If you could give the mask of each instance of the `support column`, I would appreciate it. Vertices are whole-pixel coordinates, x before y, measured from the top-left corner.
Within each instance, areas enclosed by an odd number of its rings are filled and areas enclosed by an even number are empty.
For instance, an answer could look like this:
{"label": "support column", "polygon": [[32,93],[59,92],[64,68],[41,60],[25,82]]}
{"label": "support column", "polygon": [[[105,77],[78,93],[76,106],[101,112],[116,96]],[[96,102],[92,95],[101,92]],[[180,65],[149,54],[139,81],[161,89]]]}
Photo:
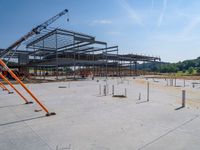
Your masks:
{"label": "support column", "polygon": [[138,75],[137,70],[137,61],[134,62],[135,66],[135,75],[137,76]]}
{"label": "support column", "polygon": [[55,36],[56,40],[55,38],[56,42],[56,80],[58,80],[58,55],[57,42],[57,30],[55,34],[56,38]]}

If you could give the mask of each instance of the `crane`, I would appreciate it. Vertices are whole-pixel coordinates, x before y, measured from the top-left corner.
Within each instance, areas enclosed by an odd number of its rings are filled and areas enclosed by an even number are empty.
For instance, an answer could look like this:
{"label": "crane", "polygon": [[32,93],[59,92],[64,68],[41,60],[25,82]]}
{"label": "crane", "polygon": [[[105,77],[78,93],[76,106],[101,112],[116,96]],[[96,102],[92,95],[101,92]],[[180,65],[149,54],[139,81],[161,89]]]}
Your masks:
{"label": "crane", "polygon": [[[69,12],[68,11],[66,8],[65,10],[59,13],[45,22],[38,26],[34,28],[29,32],[22,37],[11,45],[1,53],[0,54],[0,66],[1,66],[17,81],[23,88],[34,100],[46,113],[46,116],[56,115],[56,113],[54,112],[49,112],[48,110],[38,99],[26,86],[17,76],[4,62],[2,59],[8,54],[11,53],[9,52],[15,48],[19,47],[19,45],[30,37],[36,34],[38,34],[44,29],[62,16]],[[26,103],[24,104],[29,104],[33,102],[28,101],[14,86],[13,84],[8,81],[9,80],[5,78],[1,72],[0,73],[0,77],[6,82],[22,97]]]}
{"label": "crane", "polygon": [[66,14],[67,12],[68,14],[68,10],[66,9],[64,10],[48,20],[34,28],[29,32],[18,40],[11,45],[1,53],[0,54],[0,58],[2,58],[6,56],[9,52],[18,46],[24,41],[30,37],[36,34],[39,34],[42,30],[47,28],[47,26],[48,26],[54,22],[62,16]]}

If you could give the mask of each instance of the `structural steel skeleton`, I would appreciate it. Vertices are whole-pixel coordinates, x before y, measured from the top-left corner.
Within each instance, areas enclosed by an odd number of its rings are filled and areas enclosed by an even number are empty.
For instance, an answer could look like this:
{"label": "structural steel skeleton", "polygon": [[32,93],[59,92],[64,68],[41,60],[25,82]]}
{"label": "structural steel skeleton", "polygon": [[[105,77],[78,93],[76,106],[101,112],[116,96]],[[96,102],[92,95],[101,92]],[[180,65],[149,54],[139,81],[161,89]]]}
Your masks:
{"label": "structural steel skeleton", "polygon": [[9,55],[10,55],[18,59],[18,65],[24,67],[33,67],[35,71],[35,75],[37,69],[44,70],[50,68],[54,68],[57,76],[60,68],[71,67],[74,71],[78,68],[80,69],[86,68],[93,72],[93,74],[98,75],[106,76],[110,75],[121,76],[124,69],[130,70],[130,75],[132,74],[131,71],[134,68],[135,75],[137,72],[137,62],[151,62],[160,61],[160,57],[155,57],[133,54],[119,54],[119,50],[118,46],[108,47],[106,42],[99,41],[93,36],[77,32],[62,29],[58,28],[49,28],[44,30],[40,34],[36,35],[29,40],[24,43],[26,46],[26,50],[11,51]]}

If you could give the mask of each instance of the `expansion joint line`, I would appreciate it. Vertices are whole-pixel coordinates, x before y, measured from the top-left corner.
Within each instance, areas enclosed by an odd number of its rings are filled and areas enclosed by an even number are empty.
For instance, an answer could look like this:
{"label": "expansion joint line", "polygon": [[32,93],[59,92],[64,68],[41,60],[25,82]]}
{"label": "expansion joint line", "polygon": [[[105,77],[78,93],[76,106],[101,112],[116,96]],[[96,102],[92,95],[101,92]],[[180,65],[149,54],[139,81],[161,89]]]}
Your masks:
{"label": "expansion joint line", "polygon": [[200,115],[196,115],[196,116],[190,119],[176,127],[168,131],[162,135],[147,143],[139,148],[137,149],[140,150],[141,150],[154,143],[164,137],[173,132],[179,128],[191,122],[199,117]]}

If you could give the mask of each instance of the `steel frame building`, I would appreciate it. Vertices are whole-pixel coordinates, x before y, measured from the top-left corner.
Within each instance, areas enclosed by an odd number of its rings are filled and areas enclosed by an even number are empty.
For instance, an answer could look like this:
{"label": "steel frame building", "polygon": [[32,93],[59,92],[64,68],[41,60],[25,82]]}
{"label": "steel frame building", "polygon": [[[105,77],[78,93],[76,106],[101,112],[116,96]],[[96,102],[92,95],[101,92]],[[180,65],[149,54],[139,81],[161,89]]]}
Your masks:
{"label": "steel frame building", "polygon": [[[11,64],[16,67],[27,68],[33,68],[35,75],[38,75],[37,70],[41,70],[45,71],[52,70],[56,76],[58,76],[60,68],[72,68],[73,72],[74,78],[78,70],[88,70],[97,76],[118,76],[125,75],[124,71],[128,71],[128,75],[132,75],[137,74],[137,62],[152,62],[160,61],[160,58],[134,54],[124,54],[126,55],[119,54],[118,46],[109,47],[106,42],[99,41],[93,36],[85,34],[58,28],[48,28],[41,33],[33,37],[24,43],[26,46],[26,50],[14,50],[6,57],[8,58],[12,56],[12,59],[17,59],[19,64]],[[66,74],[70,75],[66,69]]]}

